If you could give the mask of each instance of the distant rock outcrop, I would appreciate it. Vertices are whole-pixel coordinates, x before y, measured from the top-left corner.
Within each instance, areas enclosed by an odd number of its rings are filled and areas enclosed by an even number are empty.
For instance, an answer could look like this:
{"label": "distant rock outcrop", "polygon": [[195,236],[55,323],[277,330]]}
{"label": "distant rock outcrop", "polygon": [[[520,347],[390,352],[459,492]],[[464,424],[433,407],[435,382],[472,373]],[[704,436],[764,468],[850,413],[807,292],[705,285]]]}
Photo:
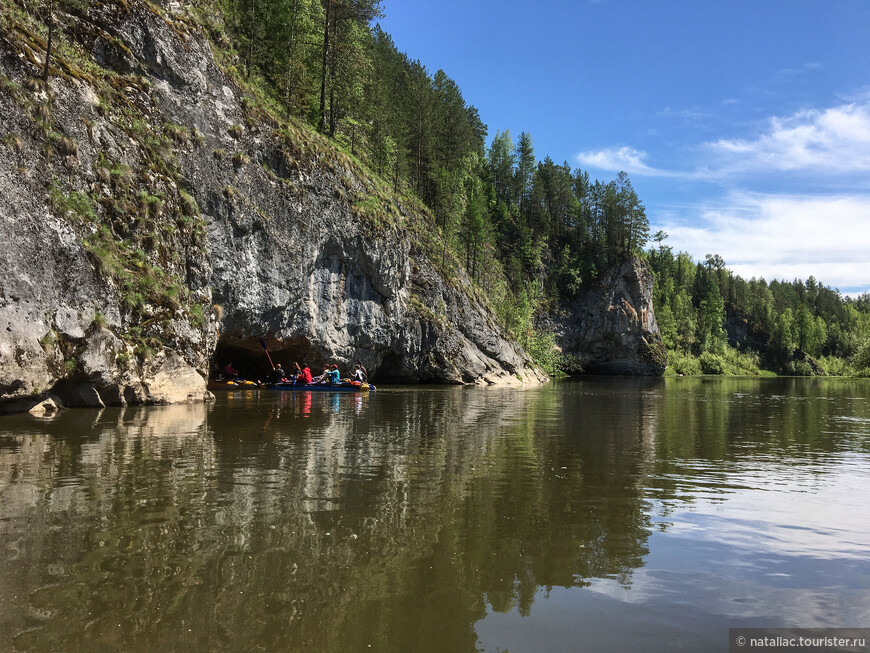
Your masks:
{"label": "distant rock outcrop", "polygon": [[621,264],[611,268],[593,288],[587,290],[556,314],[547,316],[542,326],[557,333],[557,342],[566,358],[576,362],[586,373],[661,376],[667,365],[667,354],[660,338],[652,303],[654,276],[647,263],[638,257],[631,257]]}

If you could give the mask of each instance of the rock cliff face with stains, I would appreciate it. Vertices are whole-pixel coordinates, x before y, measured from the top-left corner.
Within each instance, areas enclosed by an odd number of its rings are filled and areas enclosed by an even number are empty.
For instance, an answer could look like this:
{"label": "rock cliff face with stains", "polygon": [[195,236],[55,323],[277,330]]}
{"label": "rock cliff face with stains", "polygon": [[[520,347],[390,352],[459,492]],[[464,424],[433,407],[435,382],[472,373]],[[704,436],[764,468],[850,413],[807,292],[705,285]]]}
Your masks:
{"label": "rock cliff face with stains", "polygon": [[46,54],[37,23],[12,1],[0,11],[0,402],[5,410],[26,409],[49,391],[67,405],[166,403],[206,398],[209,368],[230,359],[251,377],[269,370],[261,340],[277,362],[338,362],[343,368],[360,358],[377,378],[397,382],[500,383],[542,382],[546,378],[517,345],[507,339],[462,273],[445,274],[428,258],[425,211],[402,201],[340,151],[303,125],[276,122],[219,67],[205,38],[177,3],[92,3],[86,14],[58,14],[58,32],[65,47],[58,51],[47,86],[36,80]]}
{"label": "rock cliff face with stains", "polygon": [[557,342],[563,353],[588,373],[660,376],[667,366],[667,355],[660,338],[652,303],[653,275],[648,265],[640,258],[631,258],[609,270],[596,287],[586,291],[556,314],[548,316],[543,320],[542,327],[557,333]]}
{"label": "rock cliff face with stains", "polygon": [[[206,380],[215,367],[230,360],[248,377],[262,376],[270,369],[263,344],[276,362],[338,363],[343,369],[359,358],[376,379],[398,382],[516,384],[547,380],[523,350],[505,336],[483,299],[462,272],[443,270],[425,209],[399,197],[332,144],[303,125],[277,121],[217,63],[207,39],[180,3],[104,2],[57,15],[58,48],[47,85],[37,80],[46,53],[37,19],[25,12],[29,4],[11,0],[0,7],[0,411],[27,410],[48,394],[72,406],[168,403],[208,399]],[[592,370],[600,365],[619,371],[653,370],[641,345],[656,331],[650,305],[635,299],[650,292],[651,277],[615,275],[615,288],[601,300],[591,297],[555,320],[564,347]]]}

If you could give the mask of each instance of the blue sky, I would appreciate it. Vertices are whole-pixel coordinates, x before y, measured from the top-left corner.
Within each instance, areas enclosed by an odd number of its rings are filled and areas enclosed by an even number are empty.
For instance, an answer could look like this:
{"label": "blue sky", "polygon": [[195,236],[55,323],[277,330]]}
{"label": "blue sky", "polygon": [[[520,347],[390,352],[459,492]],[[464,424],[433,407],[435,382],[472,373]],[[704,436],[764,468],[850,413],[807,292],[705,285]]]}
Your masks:
{"label": "blue sky", "polygon": [[515,138],[522,130],[531,133],[537,157],[565,161],[606,182],[625,169],[644,203],[653,228],[670,233],[668,244],[699,259],[716,252],[740,275],[790,279],[810,276],[850,294],[870,290],[870,0],[541,0],[537,2],[502,0],[431,1],[384,0],[382,26],[411,58],[420,60],[433,73],[441,68],[458,83],[467,102],[477,107],[491,134],[508,129]]}

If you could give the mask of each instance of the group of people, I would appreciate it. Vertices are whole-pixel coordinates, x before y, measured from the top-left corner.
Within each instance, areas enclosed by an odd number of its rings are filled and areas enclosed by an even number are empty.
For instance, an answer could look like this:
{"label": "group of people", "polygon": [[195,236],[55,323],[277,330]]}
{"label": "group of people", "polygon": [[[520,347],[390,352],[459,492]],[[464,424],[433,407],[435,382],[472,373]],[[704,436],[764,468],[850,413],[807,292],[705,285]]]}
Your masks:
{"label": "group of people", "polygon": [[[288,376],[283,369],[279,362],[273,370],[272,383],[292,383],[296,385],[338,385],[343,381],[337,364],[325,364],[322,372],[318,377],[313,376],[308,365],[295,363],[296,374]],[[343,379],[347,381],[363,383],[367,382],[367,372],[361,361],[356,361],[354,372],[350,379]]]}
{"label": "group of people", "polygon": [[[275,375],[281,374],[281,378],[280,382],[292,382],[297,385],[313,385],[317,384],[336,385],[342,382],[342,378],[337,364],[325,364],[322,373],[316,377],[312,376],[310,368],[305,364],[295,363],[297,374],[291,377],[285,376],[279,363],[276,367]],[[367,371],[360,361],[356,361],[353,377],[344,380],[362,383],[367,382]]]}
{"label": "group of people", "polygon": [[[271,383],[275,384],[282,383],[292,383],[296,385],[337,385],[343,382],[337,364],[325,364],[322,373],[318,376],[314,377],[306,364],[301,364],[295,362],[296,374],[292,375],[287,375],[280,363],[275,365],[271,374]],[[357,361],[352,377],[343,381],[362,383],[367,383],[367,371],[361,361]],[[234,380],[239,378],[239,372],[233,366],[230,360],[222,370],[221,380]]]}

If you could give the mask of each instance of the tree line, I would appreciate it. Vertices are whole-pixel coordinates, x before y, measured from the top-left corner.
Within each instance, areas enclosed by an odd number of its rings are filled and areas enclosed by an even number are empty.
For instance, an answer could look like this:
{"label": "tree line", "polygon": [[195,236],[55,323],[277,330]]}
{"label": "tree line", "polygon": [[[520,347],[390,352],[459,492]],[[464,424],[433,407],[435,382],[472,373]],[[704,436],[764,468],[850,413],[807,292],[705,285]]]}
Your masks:
{"label": "tree line", "polygon": [[685,252],[675,254],[664,242],[666,235],[659,231],[653,239],[656,244],[646,254],[655,273],[654,304],[659,327],[666,347],[677,354],[698,356],[711,367],[700,371],[716,371],[728,346],[726,324],[730,321],[733,329],[744,329],[744,347],[759,353],[757,364],[777,372],[793,374],[863,372],[870,364],[870,293],[852,299],[810,277],[806,280],[780,281],[754,277],[747,280],[729,270],[720,255],[707,255],[704,262],[696,262]]}

